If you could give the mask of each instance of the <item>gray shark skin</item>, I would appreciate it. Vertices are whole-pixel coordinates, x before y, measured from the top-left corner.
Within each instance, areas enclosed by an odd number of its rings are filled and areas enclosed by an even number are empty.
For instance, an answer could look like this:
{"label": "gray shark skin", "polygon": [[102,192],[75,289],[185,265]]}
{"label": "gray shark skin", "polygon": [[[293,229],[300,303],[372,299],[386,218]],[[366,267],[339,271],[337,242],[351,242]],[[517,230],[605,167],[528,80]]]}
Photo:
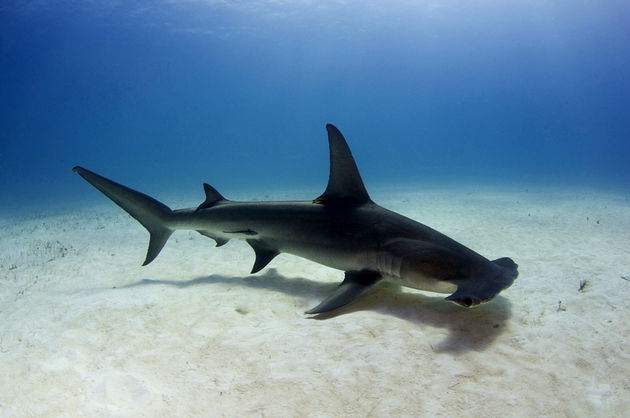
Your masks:
{"label": "gray shark skin", "polygon": [[251,274],[259,272],[280,253],[289,253],[345,272],[345,279],[333,293],[306,314],[318,314],[331,311],[350,303],[383,279],[412,288],[441,293],[451,293],[446,299],[465,307],[472,307],[491,300],[501,291],[510,286],[518,275],[517,266],[509,257],[491,261],[441,233],[411,219],[381,207],[370,199],[346,141],[338,129],[329,123],[327,127],[330,150],[330,173],[328,185],[324,193],[313,201],[259,202],[239,202],[227,200],[210,185],[204,184],[206,199],[198,208],[174,210],[148,196],[78,166],[72,169],[141,223],[150,232],[150,242],[144,265],[153,261],[175,230],[194,230],[216,241],[218,247],[233,239],[243,239],[254,249],[255,259]]}

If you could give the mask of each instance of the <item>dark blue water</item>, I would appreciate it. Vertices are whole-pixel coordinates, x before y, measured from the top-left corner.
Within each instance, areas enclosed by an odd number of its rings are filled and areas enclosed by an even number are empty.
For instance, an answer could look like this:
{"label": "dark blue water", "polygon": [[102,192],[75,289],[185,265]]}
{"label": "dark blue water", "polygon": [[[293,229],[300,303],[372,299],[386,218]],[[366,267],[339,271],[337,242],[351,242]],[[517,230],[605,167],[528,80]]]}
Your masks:
{"label": "dark blue water", "polygon": [[347,136],[367,185],[442,182],[548,184],[630,189],[630,4],[626,1],[345,1],[282,1],[270,3],[262,1],[2,1],[0,8],[0,203],[5,208],[34,207],[98,197],[70,168],[79,164],[142,190],[189,191],[202,197],[201,181],[210,182],[227,196],[237,188],[272,190],[287,187],[325,187],[328,166],[324,123],[333,122]]}

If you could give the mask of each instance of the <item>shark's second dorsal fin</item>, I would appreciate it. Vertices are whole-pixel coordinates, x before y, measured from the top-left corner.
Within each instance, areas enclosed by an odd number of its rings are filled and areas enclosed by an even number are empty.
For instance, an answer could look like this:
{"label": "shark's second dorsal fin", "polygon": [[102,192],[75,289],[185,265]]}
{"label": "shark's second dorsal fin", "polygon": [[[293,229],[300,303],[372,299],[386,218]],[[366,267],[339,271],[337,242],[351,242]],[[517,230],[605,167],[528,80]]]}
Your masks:
{"label": "shark's second dorsal fin", "polygon": [[208,208],[214,206],[216,203],[227,200],[214,188],[205,182],[203,185],[206,198],[204,202],[197,207],[196,212],[202,209]]}
{"label": "shark's second dorsal fin", "polygon": [[330,153],[330,172],[328,184],[325,191],[321,196],[314,200],[315,203],[321,203],[325,204],[342,202],[357,205],[372,201],[371,200],[366,190],[351,152],[345,139],[339,130],[331,124],[327,124],[326,127],[328,134]]}

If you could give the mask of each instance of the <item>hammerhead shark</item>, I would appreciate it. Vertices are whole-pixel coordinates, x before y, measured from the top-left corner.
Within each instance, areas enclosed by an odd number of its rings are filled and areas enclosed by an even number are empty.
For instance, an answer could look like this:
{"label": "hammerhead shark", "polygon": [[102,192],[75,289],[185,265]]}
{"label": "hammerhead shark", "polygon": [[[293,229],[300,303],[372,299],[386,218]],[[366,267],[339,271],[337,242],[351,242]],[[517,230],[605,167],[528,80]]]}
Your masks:
{"label": "hammerhead shark", "polygon": [[385,280],[416,289],[440,293],[451,293],[446,299],[464,307],[472,307],[489,301],[512,284],[518,274],[517,263],[506,257],[491,261],[434,229],[377,205],[368,194],[345,138],[335,126],[327,124],[330,155],[330,173],[327,187],[322,195],[311,201],[245,202],[230,201],[209,185],[204,183],[205,201],[195,208],[173,210],[153,198],[78,166],[72,169],[143,225],[151,235],[144,266],[153,261],[175,230],[194,230],[215,241],[218,248],[232,239],[244,240],[254,249],[255,259],[251,275],[265,268],[279,253],[289,253],[345,272],[345,278],[333,293],[305,314],[320,314],[334,310],[352,302],[380,281]]}

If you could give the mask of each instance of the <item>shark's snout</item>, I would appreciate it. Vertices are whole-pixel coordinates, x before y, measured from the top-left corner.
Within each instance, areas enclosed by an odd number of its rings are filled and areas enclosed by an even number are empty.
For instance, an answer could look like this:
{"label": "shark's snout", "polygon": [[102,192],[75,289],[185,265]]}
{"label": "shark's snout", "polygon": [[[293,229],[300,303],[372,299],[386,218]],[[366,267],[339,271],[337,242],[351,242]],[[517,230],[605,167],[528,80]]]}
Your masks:
{"label": "shark's snout", "polygon": [[518,275],[518,264],[514,262],[515,261],[508,257],[503,257],[492,261],[497,265],[503,268],[507,276],[513,279],[516,279]]}

